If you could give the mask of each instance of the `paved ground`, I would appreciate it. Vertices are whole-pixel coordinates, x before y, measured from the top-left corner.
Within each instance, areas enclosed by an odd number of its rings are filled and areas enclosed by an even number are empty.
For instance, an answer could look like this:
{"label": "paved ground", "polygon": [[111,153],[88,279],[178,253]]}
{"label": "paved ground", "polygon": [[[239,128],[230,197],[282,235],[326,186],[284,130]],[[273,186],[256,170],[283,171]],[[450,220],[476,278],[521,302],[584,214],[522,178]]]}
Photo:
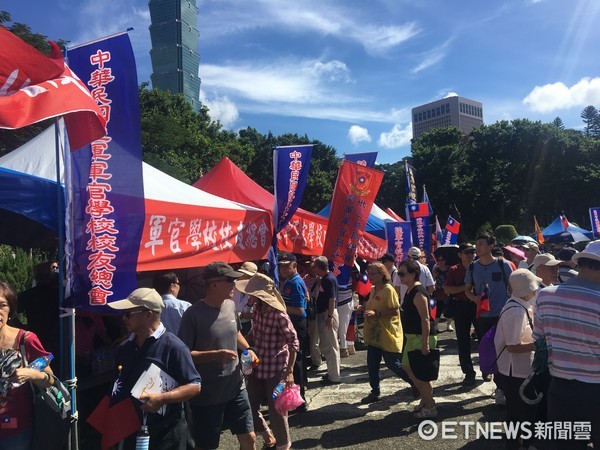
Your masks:
{"label": "paved ground", "polygon": [[[342,359],[342,385],[321,387],[320,380],[325,371],[310,373],[307,394],[309,412],[289,417],[294,449],[328,449],[341,448],[364,449],[478,449],[495,450],[504,448],[503,441],[460,437],[452,440],[437,438],[427,441],[420,438],[418,432],[419,421],[413,417],[411,411],[418,402],[414,400],[407,384],[382,365],[382,401],[368,405],[362,405],[359,400],[370,392],[366,364],[366,350],[359,350],[356,355]],[[442,332],[439,336],[439,347],[442,351],[439,379],[434,383],[434,396],[437,402],[439,415],[436,421],[439,427],[442,421],[494,422],[503,420],[503,408],[495,405],[492,397],[494,384],[480,381],[472,388],[467,389],[460,386],[463,377],[458,361],[455,332]],[[227,432],[222,436],[222,448],[237,448],[236,439]],[[464,434],[464,428],[458,428],[456,435]]]}

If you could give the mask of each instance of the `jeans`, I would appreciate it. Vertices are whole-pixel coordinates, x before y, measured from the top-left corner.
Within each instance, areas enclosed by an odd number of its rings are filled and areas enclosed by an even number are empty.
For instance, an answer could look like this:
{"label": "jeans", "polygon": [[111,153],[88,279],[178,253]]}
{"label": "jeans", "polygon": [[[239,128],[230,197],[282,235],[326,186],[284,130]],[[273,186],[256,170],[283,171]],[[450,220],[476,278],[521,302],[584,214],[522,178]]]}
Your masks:
{"label": "jeans", "polygon": [[370,384],[373,394],[380,395],[380,367],[381,359],[383,359],[387,367],[395,373],[399,377],[408,383],[411,384],[410,378],[403,368],[401,363],[402,357],[402,353],[387,352],[380,348],[369,345],[367,347],[367,364]]}
{"label": "jeans", "polygon": [[475,372],[471,356],[471,327],[476,321],[476,304],[470,301],[456,300],[455,317],[455,330],[457,338],[458,352],[460,367],[464,375],[475,376]]}

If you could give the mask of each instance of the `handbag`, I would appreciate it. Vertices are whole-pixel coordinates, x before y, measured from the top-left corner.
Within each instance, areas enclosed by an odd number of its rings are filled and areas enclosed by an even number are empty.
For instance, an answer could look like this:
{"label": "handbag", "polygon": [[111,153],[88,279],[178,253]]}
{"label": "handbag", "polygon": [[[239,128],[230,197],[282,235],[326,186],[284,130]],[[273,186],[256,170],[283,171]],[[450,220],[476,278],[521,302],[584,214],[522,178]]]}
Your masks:
{"label": "handbag", "polygon": [[[46,388],[41,388],[30,382],[33,393],[33,408],[34,414],[33,427],[32,450],[61,450],[67,443],[69,438],[72,420],[71,405],[71,397],[68,391],[62,382],[57,378],[53,376],[54,381],[52,385]],[[25,333],[22,333],[20,347],[21,355],[25,366],[28,365],[25,347]]]}
{"label": "handbag", "polygon": [[440,351],[437,349],[431,349],[428,355],[423,355],[420,350],[409,351],[408,354],[410,367],[415,377],[422,381],[432,381],[437,380],[439,372],[440,358]]}

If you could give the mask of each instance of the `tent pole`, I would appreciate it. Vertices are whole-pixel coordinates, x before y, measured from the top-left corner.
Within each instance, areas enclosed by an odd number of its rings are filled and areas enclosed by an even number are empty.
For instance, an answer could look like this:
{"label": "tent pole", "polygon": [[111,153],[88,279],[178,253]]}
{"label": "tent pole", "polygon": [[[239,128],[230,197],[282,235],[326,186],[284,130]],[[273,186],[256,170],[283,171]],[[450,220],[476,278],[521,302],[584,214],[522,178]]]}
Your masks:
{"label": "tent pole", "polygon": [[[59,275],[59,325],[61,358],[60,359],[61,364],[59,368],[61,379],[65,380],[71,396],[71,409],[73,420],[71,426],[70,438],[68,448],[72,450],[78,450],[78,431],[76,390],[75,363],[75,310],[65,304],[65,299],[63,282],[65,270],[64,259],[64,253],[65,240],[64,235],[66,215],[63,190],[61,186],[60,163],[62,155],[60,141],[60,126],[59,119],[55,118],[56,185],[58,217],[58,253]],[[68,366],[63,356],[67,357]]]}

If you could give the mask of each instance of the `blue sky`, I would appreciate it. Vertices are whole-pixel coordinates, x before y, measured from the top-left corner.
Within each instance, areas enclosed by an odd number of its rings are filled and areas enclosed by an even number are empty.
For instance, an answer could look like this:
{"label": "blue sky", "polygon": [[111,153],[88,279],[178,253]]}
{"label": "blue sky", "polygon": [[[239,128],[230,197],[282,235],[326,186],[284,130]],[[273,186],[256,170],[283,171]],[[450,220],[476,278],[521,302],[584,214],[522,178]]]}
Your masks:
{"label": "blue sky", "polygon": [[[198,0],[201,98],[210,109],[211,116],[233,131],[250,126],[262,133],[297,133],[336,147],[339,154],[378,150],[378,163],[390,163],[410,154],[411,108],[452,94],[483,102],[485,124],[520,118],[549,122],[559,115],[567,127],[581,128],[580,110],[591,104],[600,108],[600,62],[597,51],[600,40],[600,2],[596,0],[486,0],[305,0],[298,2],[279,0]],[[51,2],[36,0],[4,0],[0,9],[10,12],[14,21],[26,23],[36,32],[78,44],[130,27],[140,82],[151,80],[148,0],[58,0]]]}

